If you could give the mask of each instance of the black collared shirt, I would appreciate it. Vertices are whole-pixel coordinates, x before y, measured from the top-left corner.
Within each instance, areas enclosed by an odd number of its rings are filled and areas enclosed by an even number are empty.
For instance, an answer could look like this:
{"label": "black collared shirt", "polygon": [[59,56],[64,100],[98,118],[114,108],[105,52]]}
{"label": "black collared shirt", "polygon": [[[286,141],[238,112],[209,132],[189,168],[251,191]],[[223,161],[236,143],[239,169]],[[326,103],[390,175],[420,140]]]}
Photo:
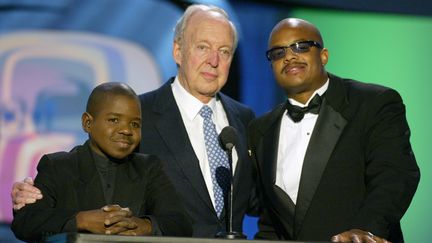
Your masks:
{"label": "black collared shirt", "polygon": [[114,190],[115,188],[115,184],[117,169],[120,164],[119,162],[115,162],[106,157],[104,157],[100,155],[93,151],[92,150],[93,160],[94,158],[96,168],[100,176],[101,182],[103,189],[105,199],[107,204],[112,204]]}

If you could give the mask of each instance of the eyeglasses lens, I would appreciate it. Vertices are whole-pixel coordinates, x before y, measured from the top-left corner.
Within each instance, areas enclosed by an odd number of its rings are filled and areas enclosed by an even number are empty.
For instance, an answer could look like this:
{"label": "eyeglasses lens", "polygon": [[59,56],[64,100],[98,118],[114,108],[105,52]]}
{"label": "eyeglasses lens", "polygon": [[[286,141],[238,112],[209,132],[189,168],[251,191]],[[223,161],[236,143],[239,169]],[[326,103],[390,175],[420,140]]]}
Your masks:
{"label": "eyeglasses lens", "polygon": [[271,51],[270,50],[269,56],[271,60],[277,60],[284,57],[286,54],[286,48],[284,47],[278,47],[280,48],[276,48]]}
{"label": "eyeglasses lens", "polygon": [[310,48],[312,45],[311,43],[307,42],[302,42],[298,43],[294,43],[293,45],[289,46],[293,52],[298,53],[303,53],[308,52]]}

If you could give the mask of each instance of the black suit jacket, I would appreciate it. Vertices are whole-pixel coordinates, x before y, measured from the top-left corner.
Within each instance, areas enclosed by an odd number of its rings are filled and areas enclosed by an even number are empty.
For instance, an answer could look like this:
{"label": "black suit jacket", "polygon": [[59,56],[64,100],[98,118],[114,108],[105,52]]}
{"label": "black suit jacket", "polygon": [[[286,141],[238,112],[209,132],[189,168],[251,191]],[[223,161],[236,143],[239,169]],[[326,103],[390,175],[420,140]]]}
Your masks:
{"label": "black suit jacket", "polygon": [[409,142],[410,132],[405,115],[405,108],[398,93],[391,89],[376,85],[362,83],[329,75],[330,79],[329,87],[325,94],[322,106],[307,149],[301,175],[297,202],[295,206],[287,194],[275,185],[277,153],[281,116],[285,110],[286,103],[280,105],[270,112],[251,123],[249,142],[253,160],[257,168],[260,197],[265,208],[260,231],[256,238],[272,238],[302,240],[329,240],[332,236],[347,230],[355,228],[366,230],[395,242],[403,242],[399,221],[409,206],[419,181],[419,170]]}
{"label": "black suit jacket", "polygon": [[[140,152],[157,155],[164,164],[164,168],[168,176],[172,180],[177,191],[185,206],[187,212],[193,223],[193,237],[214,237],[217,232],[225,229],[226,220],[218,218],[213,206],[195,153],[191,144],[178,107],[172,93],[171,84],[175,79],[171,79],[158,89],[140,96],[143,120],[142,125],[142,138],[140,146]],[[219,92],[218,97],[221,101],[228,118],[229,124],[237,130],[239,136],[236,148],[239,158],[235,171],[234,183],[233,229],[237,231],[242,231],[242,222],[245,214],[250,207],[253,187],[252,168],[247,152],[246,141],[246,131],[248,123],[254,118],[254,113],[250,109]]]}
{"label": "black suit jacket", "polygon": [[[35,184],[42,192],[43,198],[35,203],[27,205],[15,213],[11,228],[19,239],[31,241],[39,240],[44,236],[69,231],[64,228],[66,223],[73,218],[80,211],[99,209],[106,205],[101,180],[96,168],[88,142],[86,144],[76,147],[70,152],[61,152],[44,155],[37,166],[38,173],[35,179]],[[153,155],[131,154],[128,161],[118,166],[114,192],[112,202],[123,207],[129,207],[136,217],[148,217],[163,235],[182,236],[190,236],[192,232],[191,225],[181,205],[171,203],[178,200],[175,189],[163,171],[159,159]]]}

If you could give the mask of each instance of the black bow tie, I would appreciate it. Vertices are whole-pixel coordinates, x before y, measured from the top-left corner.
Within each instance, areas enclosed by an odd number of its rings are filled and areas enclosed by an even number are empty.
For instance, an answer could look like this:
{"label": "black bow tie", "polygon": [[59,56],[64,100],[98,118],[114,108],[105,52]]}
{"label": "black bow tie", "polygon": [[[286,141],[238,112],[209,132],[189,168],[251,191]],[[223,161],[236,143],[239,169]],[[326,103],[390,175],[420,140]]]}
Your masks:
{"label": "black bow tie", "polygon": [[321,97],[317,94],[316,94],[309,103],[309,105],[305,107],[301,107],[294,105],[292,105],[289,101],[288,99],[287,104],[287,112],[291,119],[296,123],[302,120],[305,114],[308,113],[318,114],[320,109],[320,106],[322,101]]}

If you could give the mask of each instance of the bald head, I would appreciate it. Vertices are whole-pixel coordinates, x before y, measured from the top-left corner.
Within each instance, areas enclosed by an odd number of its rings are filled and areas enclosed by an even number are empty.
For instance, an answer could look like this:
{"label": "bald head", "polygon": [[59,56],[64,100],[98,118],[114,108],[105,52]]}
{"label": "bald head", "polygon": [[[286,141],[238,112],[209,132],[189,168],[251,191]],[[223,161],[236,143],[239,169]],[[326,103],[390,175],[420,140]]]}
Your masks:
{"label": "bald head", "polygon": [[324,47],[324,42],[322,38],[321,34],[317,27],[311,23],[305,20],[297,18],[286,18],[277,23],[273,29],[270,35],[268,43],[270,47],[272,40],[276,34],[283,30],[289,29],[304,33],[305,36],[308,36],[308,38],[316,41],[321,44],[322,47]]}
{"label": "bald head", "polygon": [[124,83],[116,82],[109,82],[98,85],[94,88],[89,97],[86,108],[86,112],[87,112],[95,117],[100,109],[99,107],[107,104],[107,101],[114,98],[114,97],[119,95],[128,97],[134,99],[139,103],[139,99],[137,95],[130,86]]}

